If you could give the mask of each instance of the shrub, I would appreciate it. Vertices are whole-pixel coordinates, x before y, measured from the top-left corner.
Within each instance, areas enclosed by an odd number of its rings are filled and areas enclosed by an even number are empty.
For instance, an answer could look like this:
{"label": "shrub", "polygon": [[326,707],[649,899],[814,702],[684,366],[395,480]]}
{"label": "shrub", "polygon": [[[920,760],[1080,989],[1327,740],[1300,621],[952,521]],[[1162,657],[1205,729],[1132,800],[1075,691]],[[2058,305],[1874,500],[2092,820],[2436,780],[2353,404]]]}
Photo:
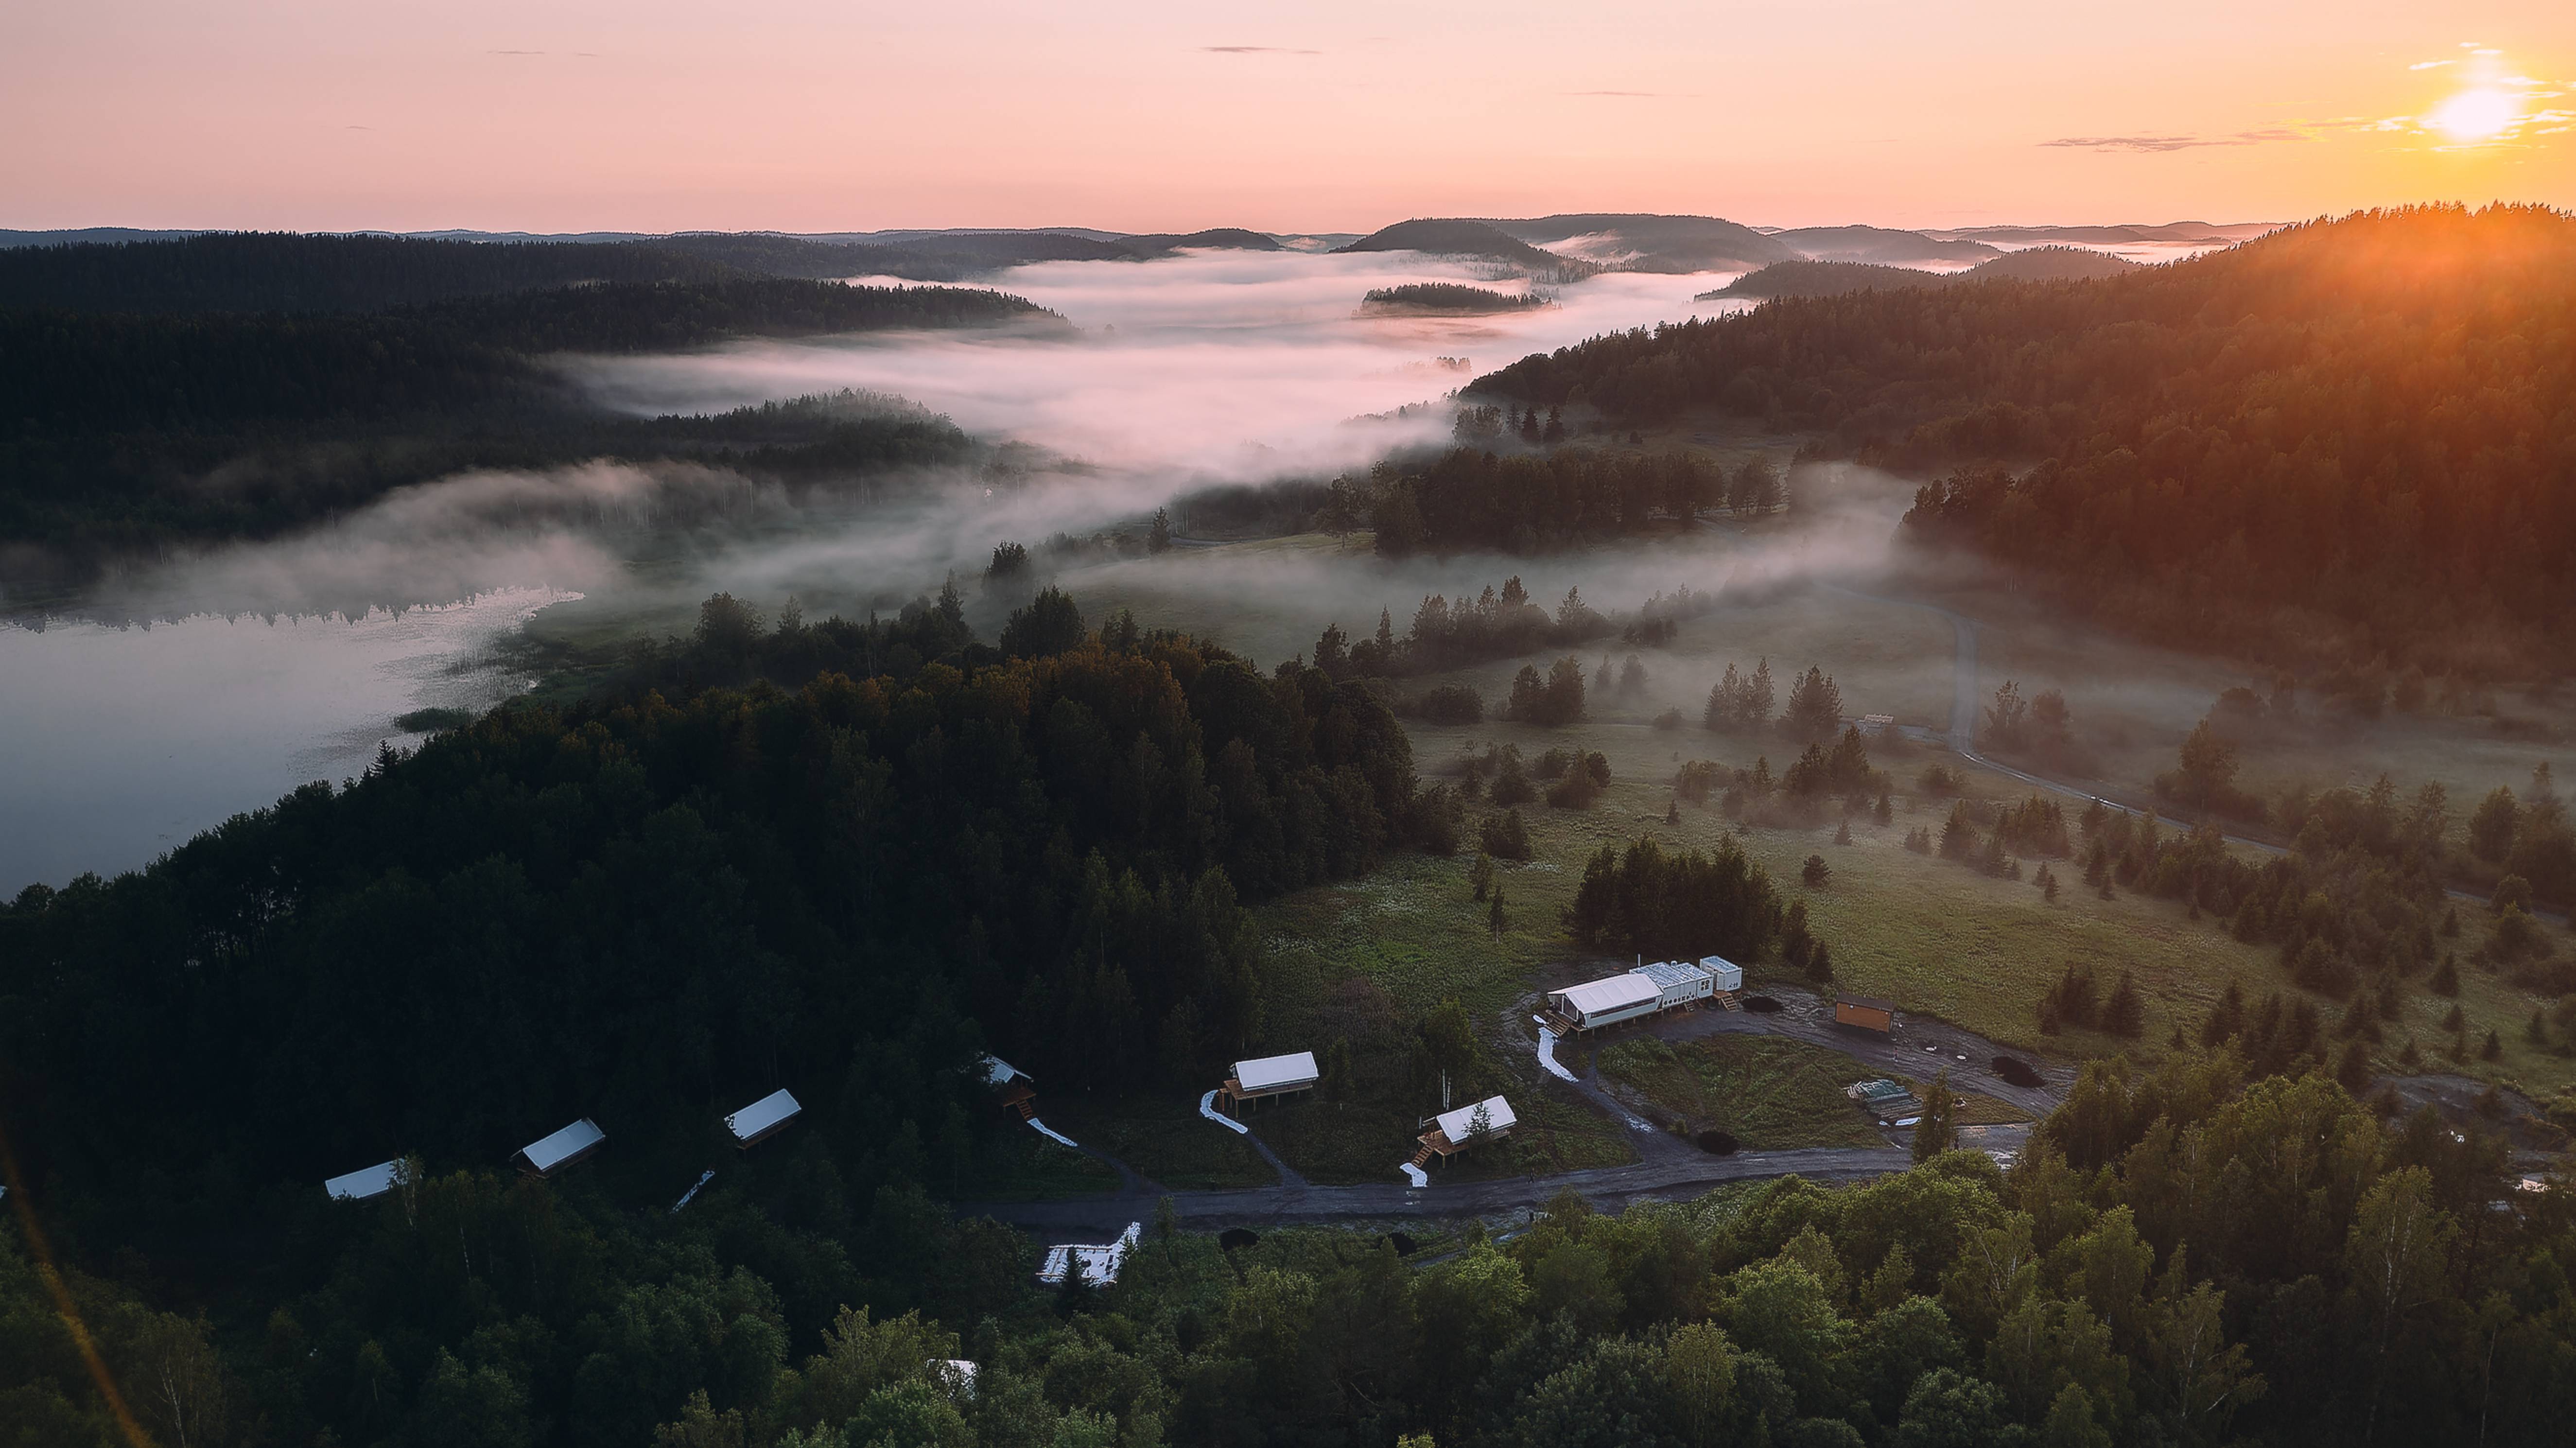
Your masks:
{"label": "shrub", "polygon": [[1831,868],[1821,855],[1811,854],[1804,862],[1801,872],[1802,884],[1812,888],[1821,888],[1827,884],[1831,875]]}
{"label": "shrub", "polygon": [[1527,862],[1532,856],[1532,848],[1525,823],[1517,809],[1512,809],[1498,815],[1488,815],[1479,828],[1479,844],[1486,854],[1498,858]]}
{"label": "shrub", "polygon": [[1432,688],[1415,701],[1413,712],[1428,723],[1451,725],[1481,723],[1483,712],[1481,697],[1475,689],[1464,685],[1446,685]]}

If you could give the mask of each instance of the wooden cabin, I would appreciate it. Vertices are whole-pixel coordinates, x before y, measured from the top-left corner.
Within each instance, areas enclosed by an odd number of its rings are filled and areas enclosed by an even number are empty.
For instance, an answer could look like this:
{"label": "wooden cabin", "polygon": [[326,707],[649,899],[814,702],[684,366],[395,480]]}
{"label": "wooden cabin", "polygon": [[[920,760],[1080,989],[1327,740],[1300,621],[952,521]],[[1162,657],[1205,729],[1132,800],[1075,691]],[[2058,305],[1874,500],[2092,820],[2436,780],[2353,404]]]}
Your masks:
{"label": "wooden cabin", "polygon": [[801,1113],[801,1105],[788,1090],[781,1089],[724,1118],[724,1123],[735,1140],[738,1150],[746,1149],[776,1134]]}
{"label": "wooden cabin", "polygon": [[605,1141],[605,1133],[590,1119],[584,1118],[522,1148],[513,1158],[524,1175],[546,1177],[587,1159],[598,1151]]}
{"label": "wooden cabin", "polygon": [[1216,1092],[1212,1105],[1227,1116],[1239,1116],[1241,1108],[1250,1102],[1285,1098],[1313,1089],[1320,1081],[1320,1070],[1313,1053],[1302,1052],[1235,1062],[1228,1077]]}
{"label": "wooden cabin", "polygon": [[1837,996],[1834,1008],[1834,1023],[1883,1035],[1892,1034],[1897,1009],[1891,1002],[1854,995]]}

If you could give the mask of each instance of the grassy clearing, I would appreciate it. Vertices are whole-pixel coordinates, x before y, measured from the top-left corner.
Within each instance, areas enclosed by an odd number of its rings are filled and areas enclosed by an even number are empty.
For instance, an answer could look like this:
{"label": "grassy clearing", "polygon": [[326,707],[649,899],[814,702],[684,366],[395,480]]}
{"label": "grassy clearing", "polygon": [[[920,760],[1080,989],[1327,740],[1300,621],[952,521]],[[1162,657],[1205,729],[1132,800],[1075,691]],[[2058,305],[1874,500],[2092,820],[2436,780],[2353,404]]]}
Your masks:
{"label": "grassy clearing", "polygon": [[1104,1163],[1051,1141],[1024,1126],[996,1133],[968,1164],[958,1180],[955,1195],[958,1200],[993,1201],[1047,1200],[1113,1191],[1118,1185],[1117,1173]]}
{"label": "grassy clearing", "polygon": [[[1400,1180],[1399,1166],[1417,1151],[1422,1119],[1431,1109],[1407,1110],[1401,1102],[1379,1100],[1339,1102],[1307,1100],[1265,1110],[1247,1118],[1255,1132],[1299,1172],[1321,1185]],[[1462,1152],[1445,1164],[1427,1168],[1443,1181],[1490,1180],[1626,1164],[1635,1158],[1621,1131],[1550,1078],[1545,1083],[1516,1077],[1498,1084],[1520,1120],[1511,1138]]]}
{"label": "grassy clearing", "polygon": [[1057,1098],[1046,1102],[1045,1116],[1049,1125],[1085,1145],[1117,1157],[1145,1178],[1178,1190],[1270,1185],[1276,1174],[1239,1135],[1198,1115],[1196,1099],[1142,1094],[1119,1097]]}
{"label": "grassy clearing", "polygon": [[1604,1048],[1598,1059],[1603,1075],[1625,1085],[1666,1114],[1681,1119],[1689,1130],[1713,1128],[1729,1132],[1747,1149],[1882,1145],[1884,1140],[1843,1093],[1848,1084],[1877,1074],[1851,1057],[1805,1042],[1778,1036],[1723,1034],[1676,1044],[1645,1036]]}

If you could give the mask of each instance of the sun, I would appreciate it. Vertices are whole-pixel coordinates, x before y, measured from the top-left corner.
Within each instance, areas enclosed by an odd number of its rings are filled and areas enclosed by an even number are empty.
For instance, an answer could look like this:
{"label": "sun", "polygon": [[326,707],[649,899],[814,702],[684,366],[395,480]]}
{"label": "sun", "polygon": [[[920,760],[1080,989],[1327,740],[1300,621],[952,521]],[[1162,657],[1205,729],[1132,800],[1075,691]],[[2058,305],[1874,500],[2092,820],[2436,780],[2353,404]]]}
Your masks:
{"label": "sun", "polygon": [[2492,139],[2513,126],[2520,117],[2514,98],[2496,89],[2482,87],[2462,91],[2448,99],[2429,116],[2432,125],[2458,142],[2471,143]]}

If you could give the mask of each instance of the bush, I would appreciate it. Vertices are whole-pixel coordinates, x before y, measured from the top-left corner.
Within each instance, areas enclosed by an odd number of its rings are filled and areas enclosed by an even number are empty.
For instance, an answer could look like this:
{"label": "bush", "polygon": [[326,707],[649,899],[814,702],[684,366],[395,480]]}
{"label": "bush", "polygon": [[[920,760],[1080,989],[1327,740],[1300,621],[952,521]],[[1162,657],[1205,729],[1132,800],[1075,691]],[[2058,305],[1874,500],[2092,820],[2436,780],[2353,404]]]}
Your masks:
{"label": "bush", "polygon": [[1459,847],[1463,831],[1463,803],[1447,785],[1435,785],[1418,794],[1413,804],[1411,823],[1413,837],[1428,854],[1445,857],[1454,854]]}
{"label": "bush", "polygon": [[1473,688],[1463,685],[1445,685],[1429,690],[1414,702],[1413,711],[1416,716],[1429,723],[1449,725],[1471,725],[1481,722],[1483,715],[1481,696]]}
{"label": "bush", "polygon": [[1518,811],[1514,809],[1484,818],[1479,830],[1479,843],[1485,853],[1497,858],[1526,861],[1532,857],[1532,848],[1525,823]]}
{"label": "bush", "polygon": [[1677,731],[1684,722],[1682,711],[1676,707],[1669,708],[1656,716],[1652,722],[1652,727],[1660,731]]}
{"label": "bush", "polygon": [[1541,754],[1533,766],[1531,772],[1537,780],[1552,781],[1561,778],[1580,757],[1579,753],[1562,747],[1548,749]]}
{"label": "bush", "polygon": [[1546,793],[1547,803],[1554,808],[1579,810],[1589,808],[1599,795],[1602,787],[1588,770],[1577,768],[1568,770],[1562,779],[1550,786]]}
{"label": "bush", "polygon": [[1831,875],[1831,868],[1821,855],[1812,854],[1806,858],[1801,871],[1802,883],[1811,888],[1821,888],[1827,884]]}

